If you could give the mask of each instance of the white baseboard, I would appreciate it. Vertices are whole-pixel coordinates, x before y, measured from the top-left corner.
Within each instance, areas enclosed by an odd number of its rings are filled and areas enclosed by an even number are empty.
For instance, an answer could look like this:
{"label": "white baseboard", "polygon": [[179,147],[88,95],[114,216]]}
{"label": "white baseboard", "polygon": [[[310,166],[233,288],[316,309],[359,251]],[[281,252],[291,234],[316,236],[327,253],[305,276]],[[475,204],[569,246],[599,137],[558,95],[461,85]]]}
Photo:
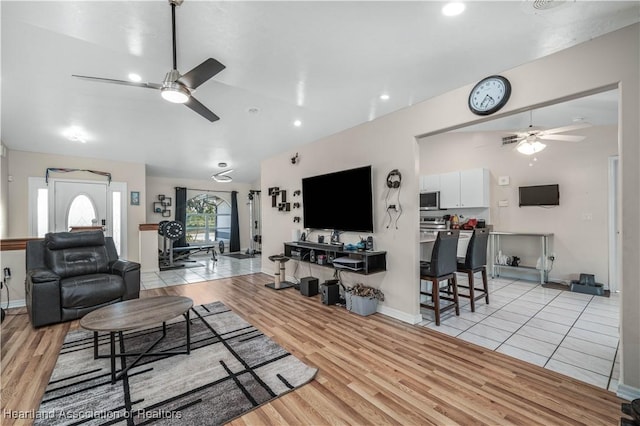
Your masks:
{"label": "white baseboard", "polygon": [[[17,299],[19,300],[15,300],[9,301],[8,309],[9,308],[15,308],[22,307],[26,306],[26,300],[24,299]],[[2,308],[4,308],[6,307],[5,303],[2,303]]]}
{"label": "white baseboard", "polygon": [[382,305],[378,305],[377,312],[382,314],[399,320],[413,325],[417,324],[422,321],[422,317],[420,314],[414,315],[409,314],[402,311]]}
{"label": "white baseboard", "polygon": [[623,384],[619,383],[616,394],[621,398],[631,401],[640,398],[640,389]]}

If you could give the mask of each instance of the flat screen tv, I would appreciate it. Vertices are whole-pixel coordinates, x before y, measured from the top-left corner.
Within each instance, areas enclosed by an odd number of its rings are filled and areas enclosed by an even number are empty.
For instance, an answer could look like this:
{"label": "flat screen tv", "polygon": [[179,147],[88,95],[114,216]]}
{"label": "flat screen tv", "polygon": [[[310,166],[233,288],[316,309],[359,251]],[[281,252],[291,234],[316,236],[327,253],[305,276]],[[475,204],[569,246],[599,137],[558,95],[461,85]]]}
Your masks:
{"label": "flat screen tv", "polygon": [[553,184],[551,185],[543,185],[519,187],[519,206],[555,206],[559,205],[559,184]]}
{"label": "flat screen tv", "polygon": [[304,178],[302,180],[303,224],[305,228],[358,232],[373,232],[373,207],[371,166],[357,168],[326,174]]}

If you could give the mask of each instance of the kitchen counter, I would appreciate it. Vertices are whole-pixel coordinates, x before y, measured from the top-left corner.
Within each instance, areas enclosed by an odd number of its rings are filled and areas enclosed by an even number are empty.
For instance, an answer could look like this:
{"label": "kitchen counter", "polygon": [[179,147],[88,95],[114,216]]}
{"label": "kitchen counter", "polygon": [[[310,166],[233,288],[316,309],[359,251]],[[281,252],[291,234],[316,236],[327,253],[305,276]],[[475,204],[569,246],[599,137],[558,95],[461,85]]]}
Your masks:
{"label": "kitchen counter", "polygon": [[[421,260],[429,260],[431,257],[431,252],[433,248],[433,243],[436,241],[438,230],[421,230],[420,233],[421,255]],[[457,257],[465,257],[467,248],[473,231],[460,230],[457,251]]]}
{"label": "kitchen counter", "polygon": [[436,241],[438,231],[421,231],[420,234],[420,243],[432,243]]}

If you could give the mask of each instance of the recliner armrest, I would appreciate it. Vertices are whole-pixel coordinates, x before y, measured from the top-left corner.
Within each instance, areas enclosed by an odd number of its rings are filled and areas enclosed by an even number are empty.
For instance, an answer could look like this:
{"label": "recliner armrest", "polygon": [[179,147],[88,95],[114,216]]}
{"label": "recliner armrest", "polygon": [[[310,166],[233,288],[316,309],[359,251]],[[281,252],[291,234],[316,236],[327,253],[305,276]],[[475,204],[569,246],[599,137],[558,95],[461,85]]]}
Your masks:
{"label": "recliner armrest", "polygon": [[27,272],[27,277],[31,282],[35,284],[37,283],[41,283],[53,281],[58,281],[60,278],[60,276],[54,272],[48,269],[34,269]]}
{"label": "recliner armrest", "polygon": [[36,268],[27,271],[25,282],[25,299],[28,313],[31,323],[35,327],[61,322],[60,277],[51,270],[43,268]]}
{"label": "recliner armrest", "polygon": [[110,268],[111,274],[120,276],[123,278],[125,286],[125,293],[123,296],[123,300],[135,299],[139,297],[140,287],[140,269],[141,265],[139,263],[135,262],[119,259],[112,263]]}
{"label": "recliner armrest", "polygon": [[123,276],[124,278],[124,274],[130,271],[140,270],[140,263],[119,259],[111,264],[111,274]]}

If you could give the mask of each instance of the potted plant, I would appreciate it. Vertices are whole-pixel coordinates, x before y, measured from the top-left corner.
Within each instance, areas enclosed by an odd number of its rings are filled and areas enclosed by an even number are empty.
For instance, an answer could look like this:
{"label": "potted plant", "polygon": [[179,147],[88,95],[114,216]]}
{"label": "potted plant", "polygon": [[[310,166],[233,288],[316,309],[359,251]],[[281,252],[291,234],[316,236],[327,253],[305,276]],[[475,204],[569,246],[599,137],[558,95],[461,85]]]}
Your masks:
{"label": "potted plant", "polygon": [[376,312],[377,305],[378,301],[384,301],[384,293],[378,289],[364,285],[358,282],[355,286],[348,288],[345,292],[345,296],[346,306],[349,311],[364,316],[370,315]]}

